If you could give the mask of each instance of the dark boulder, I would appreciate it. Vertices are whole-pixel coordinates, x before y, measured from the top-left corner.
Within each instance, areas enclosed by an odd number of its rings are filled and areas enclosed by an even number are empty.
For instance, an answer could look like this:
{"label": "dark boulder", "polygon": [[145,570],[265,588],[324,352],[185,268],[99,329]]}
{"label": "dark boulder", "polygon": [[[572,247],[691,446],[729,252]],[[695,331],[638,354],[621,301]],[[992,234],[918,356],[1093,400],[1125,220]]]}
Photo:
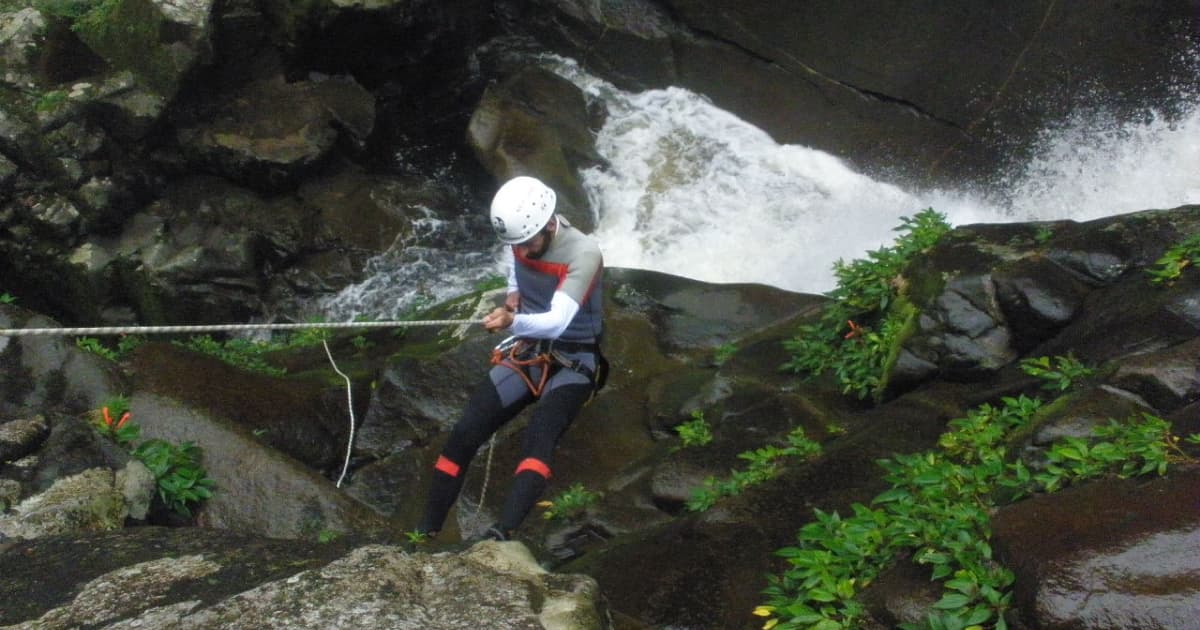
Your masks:
{"label": "dark boulder", "polygon": [[519,175],[532,175],[540,178],[558,192],[558,211],[587,233],[594,230],[594,215],[579,177],[579,171],[602,162],[595,149],[588,108],[583,94],[570,82],[544,69],[531,68],[520,71],[501,82],[486,89],[467,130],[467,138],[478,159],[497,180],[502,182]]}
{"label": "dark boulder", "polygon": [[1195,507],[1200,501],[1200,472],[1193,468],[1181,468],[1162,478],[1150,480],[1111,480],[1089,483],[1048,496],[1039,496],[1001,509],[993,519],[993,543],[997,558],[1016,573],[1015,602],[1022,622],[1033,627],[1084,628],[1182,628],[1192,626],[1200,614],[1200,604],[1195,595],[1200,589],[1200,557],[1186,550],[1194,549],[1200,536],[1200,517]]}

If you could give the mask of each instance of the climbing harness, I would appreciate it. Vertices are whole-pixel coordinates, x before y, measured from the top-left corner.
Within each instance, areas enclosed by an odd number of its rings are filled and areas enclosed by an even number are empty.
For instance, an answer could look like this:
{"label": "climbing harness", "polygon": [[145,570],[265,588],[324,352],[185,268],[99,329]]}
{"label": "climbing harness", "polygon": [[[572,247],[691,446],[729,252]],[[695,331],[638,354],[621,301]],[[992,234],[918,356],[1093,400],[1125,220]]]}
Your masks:
{"label": "climbing harness", "polygon": [[[540,343],[535,344],[523,339],[512,337],[508,337],[493,349],[491,361],[493,365],[501,365],[512,370],[521,377],[535,398],[540,397],[549,378],[553,360],[551,353],[542,351]],[[535,385],[530,375],[530,370],[535,367],[540,368],[540,377]]]}
{"label": "climbing harness", "polygon": [[[608,370],[608,363],[601,352],[599,344],[545,340],[534,341],[513,336],[507,338],[493,348],[491,359],[492,365],[501,365],[514,371],[521,377],[535,398],[540,397],[552,371],[557,367],[564,367],[583,374],[594,385],[589,402],[606,385]],[[569,359],[566,354],[575,352],[592,352],[595,357],[595,370],[582,361]],[[530,368],[539,368],[540,375],[536,384],[530,374]]]}
{"label": "climbing harness", "polygon": [[[270,324],[163,325],[159,326],[87,327],[76,327],[0,329],[0,337],[11,337],[45,335],[63,336],[122,335],[129,334],[171,334],[205,332],[222,332],[264,330],[286,330],[320,328],[326,329],[403,327],[416,326],[447,326],[477,324],[483,320],[406,320],[398,321]],[[335,372],[346,381],[347,403],[350,419],[349,437],[343,467],[335,485],[340,488],[348,471],[355,433],[355,418],[353,408],[352,383],[349,377],[339,369],[329,349],[327,341],[322,339],[325,352]]]}

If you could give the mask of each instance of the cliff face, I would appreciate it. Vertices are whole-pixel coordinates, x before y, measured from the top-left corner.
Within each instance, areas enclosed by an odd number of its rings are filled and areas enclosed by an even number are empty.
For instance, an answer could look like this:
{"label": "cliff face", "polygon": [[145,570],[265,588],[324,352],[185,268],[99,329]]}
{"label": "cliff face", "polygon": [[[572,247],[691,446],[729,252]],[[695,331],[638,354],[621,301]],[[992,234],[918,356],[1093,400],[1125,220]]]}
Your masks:
{"label": "cliff face", "polygon": [[716,104],[769,131],[779,142],[801,144],[825,150],[873,172],[927,181],[983,180],[1022,153],[1043,126],[1079,108],[1107,108],[1126,114],[1145,108],[1171,110],[1174,89],[1195,90],[1197,78],[1192,52],[1200,35],[1196,2],[1098,2],[1043,0],[1022,3],[962,2],[715,2],[691,1],[586,3],[572,0],[538,0],[518,12],[512,24],[625,87],[680,85],[712,98]]}

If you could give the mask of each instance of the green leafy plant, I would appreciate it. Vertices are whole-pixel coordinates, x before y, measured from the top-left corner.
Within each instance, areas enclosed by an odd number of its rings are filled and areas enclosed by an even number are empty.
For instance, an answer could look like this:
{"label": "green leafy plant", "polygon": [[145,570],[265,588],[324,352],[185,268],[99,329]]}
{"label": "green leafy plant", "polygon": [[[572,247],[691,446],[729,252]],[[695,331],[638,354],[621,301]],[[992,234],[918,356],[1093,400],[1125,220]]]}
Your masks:
{"label": "green leafy plant", "polygon": [[732,470],[729,478],[719,479],[711,476],[706,479],[703,486],[694,490],[686,504],[687,509],[691,511],[704,511],[710,508],[722,497],[738,495],[748,487],[762,483],[775,477],[781,472],[782,459],[792,457],[808,460],[819,455],[821,451],[821,445],[806,437],[802,428],[795,428],[787,436],[787,446],[781,447],[770,445],[740,453],[737,457],[747,462],[747,467]]}
{"label": "green leafy plant", "polygon": [[504,288],[507,286],[507,280],[505,276],[497,274],[492,274],[475,282],[474,291],[480,292]]}
{"label": "green leafy plant", "polygon": [[1023,359],[1019,364],[1020,368],[1027,374],[1044,380],[1042,387],[1049,390],[1066,391],[1078,380],[1094,375],[1095,370],[1086,366],[1071,355],[1065,356],[1056,356],[1052,359],[1046,356]]}
{"label": "green leafy plant", "polygon": [[214,483],[200,464],[201,450],[189,441],[177,446],[162,439],[151,439],[134,446],[140,435],[140,429],[132,420],[128,399],[123,396],[112,396],[104,401],[100,409],[91,413],[91,422],[98,432],[126,449],[131,449],[131,455],[146,465],[155,478],[160,497],[167,507],[185,516],[191,516],[190,505],[210,497]]}
{"label": "green leafy plant", "polygon": [[694,410],[691,415],[691,420],[678,424],[674,429],[682,441],[681,445],[674,447],[672,450],[697,446],[703,446],[712,442],[713,438],[710,426],[701,410]]}
{"label": "green leafy plant", "polygon": [[1194,264],[1200,259],[1200,233],[1190,236],[1179,243],[1169,248],[1146,272],[1151,277],[1151,284],[1163,286],[1170,286],[1181,276],[1185,268]]}
{"label": "green leafy plant", "polygon": [[111,361],[117,361],[119,357],[116,351],[105,346],[99,339],[92,337],[80,337],[76,339],[76,346],[81,349]]}
{"label": "green leafy plant", "polygon": [[321,544],[326,544],[335,541],[342,536],[341,532],[329,529],[323,529],[318,533],[317,542]]}
{"label": "green leafy plant", "polygon": [[928,208],[911,217],[902,217],[902,224],[894,230],[900,233],[892,246],[868,252],[866,258],[835,262],[833,270],[838,286],[827,294],[832,300],[824,309],[818,322],[800,326],[795,336],[783,343],[791,355],[781,368],[812,378],[831,371],[844,392],[862,398],[881,396],[885,387],[884,371],[909,323],[915,316],[915,310],[904,298],[903,271],[915,255],[933,246],[950,228],[945,216]]}
{"label": "green leafy plant", "polygon": [[407,541],[412,544],[422,544],[430,540],[431,537],[425,532],[414,530],[403,532]]}
{"label": "green leafy plant", "polygon": [[9,293],[5,292],[0,294],[0,304],[16,304],[17,298]]}
{"label": "green leafy plant", "polygon": [[[1170,462],[1195,460],[1178,446],[1181,439],[1171,435],[1168,423],[1148,413],[1124,423],[1112,422],[1096,429],[1091,439],[1063,438],[1048,448],[1048,464],[1038,473],[1031,472],[1019,459],[1009,463],[1006,446],[1010,436],[1028,426],[1044,405],[1039,398],[1004,397],[999,405],[983,404],[949,423],[950,430],[939,437],[939,450],[905,455],[878,461],[892,487],[875,497],[870,507],[854,503],[849,516],[815,511],[814,520],[797,531],[797,545],[778,550],[789,566],[780,576],[771,576],[766,594],[770,600],[754,612],[767,620],[763,628],[854,628],[863,614],[863,606],[853,598],[889,565],[904,556],[928,568],[932,579],[944,581],[944,592],[920,624],[902,624],[900,628],[1008,628],[1003,614],[1011,605],[1013,573],[996,562],[991,552],[989,515],[1003,489],[1018,490],[1009,499],[1038,491],[1051,492],[1078,480],[1109,474],[1123,477],[1165,472]],[[1058,366],[1037,361],[1036,367],[1061,373],[1048,379],[1054,391],[1073,377],[1064,377]],[[1200,444],[1200,435],[1192,435],[1186,442]]]}
{"label": "green leafy plant", "polygon": [[51,90],[41,95],[36,102],[34,106],[35,111],[40,112],[50,112],[55,110],[62,105],[67,102],[68,94],[65,90]]}
{"label": "green leafy plant", "polygon": [[547,520],[562,520],[569,519],[581,513],[600,498],[600,494],[588,490],[580,483],[575,483],[551,500],[539,502],[538,506],[544,508],[542,517]]}
{"label": "green leafy plant", "polygon": [[315,325],[310,328],[304,328],[297,330],[286,336],[282,342],[273,343],[269,342],[260,344],[264,351],[272,351],[285,348],[296,348],[318,346],[332,337],[332,329],[320,327],[316,325],[324,321],[316,317],[307,322]]}
{"label": "green leafy plant", "polygon": [[1053,227],[1047,226],[1039,226],[1034,235],[1034,240],[1039,244],[1044,244],[1050,240],[1054,236],[1054,231]]}
{"label": "green leafy plant", "polygon": [[110,347],[96,337],[82,337],[76,338],[76,346],[81,349],[97,355],[110,361],[117,362],[123,360],[134,349],[146,341],[143,336],[126,335],[119,338],[115,348]]}
{"label": "green leafy plant", "polygon": [[161,439],[152,439],[142,443],[133,450],[133,455],[145,464],[156,478],[160,497],[169,508],[185,516],[191,516],[190,505],[210,497],[214,483],[200,463],[201,450],[189,441],[176,445]]}
{"label": "green leafy plant", "polygon": [[738,352],[738,348],[736,344],[730,342],[721,345],[716,348],[714,352],[714,362],[717,366],[723,365]]}
{"label": "green leafy plant", "polygon": [[191,337],[187,342],[172,342],[178,345],[217,358],[233,366],[250,371],[275,376],[283,376],[286,370],[267,363],[264,354],[280,348],[280,346],[262,342],[255,342],[243,339],[232,339],[224,341],[218,341],[207,335]]}
{"label": "green leafy plant", "polygon": [[128,448],[140,437],[140,428],[132,422],[128,399],[123,396],[115,396],[104,401],[100,409],[92,413],[92,424],[101,433],[123,447]]}
{"label": "green leafy plant", "polygon": [[1164,475],[1171,461],[1190,461],[1190,457],[1179,449],[1168,422],[1149,413],[1143,413],[1141,420],[1134,418],[1122,423],[1111,419],[1108,425],[1095,428],[1092,439],[1065,437],[1053,443],[1046,453],[1047,462],[1043,470],[1034,475],[1034,480],[1047,492],[1052,492],[1073,482],[1110,474],[1125,478],[1153,473]]}
{"label": "green leafy plant", "polygon": [[903,554],[928,567],[933,579],[946,580],[946,592],[929,613],[927,626],[962,628],[991,621],[999,628],[1004,628],[1003,612],[1009,604],[1012,573],[992,561],[987,526],[995,479],[1005,474],[1003,439],[1005,430],[1023,426],[1039,406],[1026,398],[1008,398],[1002,406],[983,405],[950,425],[955,429],[941,437],[942,451],[902,455],[879,461],[892,488],[875,497],[872,507],[853,504],[850,517],[816,511],[814,521],[797,531],[798,545],[777,551],[790,565],[783,575],[772,578],[766,592],[771,601],[760,609],[770,618],[764,627],[795,628],[854,628],[864,609],[853,597]]}

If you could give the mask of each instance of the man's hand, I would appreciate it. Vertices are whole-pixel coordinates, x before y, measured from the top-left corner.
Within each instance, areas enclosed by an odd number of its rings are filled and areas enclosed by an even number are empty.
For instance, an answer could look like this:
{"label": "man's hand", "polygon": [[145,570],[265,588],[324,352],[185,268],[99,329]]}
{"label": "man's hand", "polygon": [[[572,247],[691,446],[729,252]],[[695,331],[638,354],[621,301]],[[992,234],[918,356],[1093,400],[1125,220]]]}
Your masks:
{"label": "man's hand", "polygon": [[514,314],[502,307],[495,309],[483,318],[483,326],[490,332],[495,332],[501,330],[506,329],[512,325]]}

